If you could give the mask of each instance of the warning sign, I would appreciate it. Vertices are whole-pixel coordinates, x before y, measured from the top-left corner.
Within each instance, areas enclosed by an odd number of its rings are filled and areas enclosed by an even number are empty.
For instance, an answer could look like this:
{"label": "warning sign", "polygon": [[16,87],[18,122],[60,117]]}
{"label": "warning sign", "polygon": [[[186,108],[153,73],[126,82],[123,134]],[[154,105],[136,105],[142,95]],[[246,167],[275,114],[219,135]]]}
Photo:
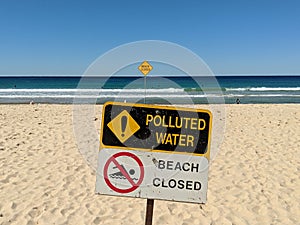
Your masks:
{"label": "warning sign", "polygon": [[144,177],[144,168],[142,163],[140,159],[135,155],[128,152],[120,152],[113,155],[109,158],[105,164],[104,169],[104,176],[106,184],[113,190],[119,193],[128,193],[133,191],[138,188],[142,181]]}
{"label": "warning sign", "polygon": [[144,61],[138,68],[144,75],[145,76],[154,68],[146,61]]}
{"label": "warning sign", "polygon": [[103,106],[102,117],[102,124],[100,138],[100,147],[97,171],[96,192],[100,194],[178,201],[187,202],[202,203],[206,202],[208,179],[209,156],[210,150],[210,137],[212,121],[211,113],[207,110],[140,104],[109,102]]}
{"label": "warning sign", "polygon": [[126,110],[123,110],[120,114],[115,117],[112,121],[107,124],[107,125],[114,134],[122,143],[126,141],[129,138],[137,131],[141,128],[140,127],[137,123],[130,115]]}
{"label": "warning sign", "polygon": [[171,152],[179,152],[205,155],[209,160],[209,153],[211,126],[212,120],[211,113],[207,110],[202,110],[186,108],[177,108],[165,106],[118,103],[110,103],[105,103],[103,110],[103,118],[102,129],[100,139],[102,148],[118,148],[144,150],[157,150]]}

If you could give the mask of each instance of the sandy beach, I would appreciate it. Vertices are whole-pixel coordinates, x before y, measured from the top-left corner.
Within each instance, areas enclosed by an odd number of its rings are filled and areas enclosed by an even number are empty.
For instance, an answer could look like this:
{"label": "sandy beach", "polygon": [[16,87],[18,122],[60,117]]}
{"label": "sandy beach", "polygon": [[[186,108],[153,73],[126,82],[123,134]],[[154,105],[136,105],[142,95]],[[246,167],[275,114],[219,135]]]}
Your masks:
{"label": "sandy beach", "polygon": [[[95,171],[88,166],[78,150],[73,130],[72,105],[39,104],[29,105],[3,105],[0,108],[0,225],[13,224],[21,225],[46,224],[144,224],[146,207],[146,200],[144,199],[95,195],[95,186],[96,176]],[[237,224],[300,224],[300,104],[262,104],[250,105],[226,105],[226,127],[223,142],[217,155],[210,166],[208,189],[208,202],[204,205],[155,200],[153,224],[205,224]],[[96,106],[100,114],[95,118],[90,118],[95,125],[96,129],[100,129],[100,117],[101,106]]]}

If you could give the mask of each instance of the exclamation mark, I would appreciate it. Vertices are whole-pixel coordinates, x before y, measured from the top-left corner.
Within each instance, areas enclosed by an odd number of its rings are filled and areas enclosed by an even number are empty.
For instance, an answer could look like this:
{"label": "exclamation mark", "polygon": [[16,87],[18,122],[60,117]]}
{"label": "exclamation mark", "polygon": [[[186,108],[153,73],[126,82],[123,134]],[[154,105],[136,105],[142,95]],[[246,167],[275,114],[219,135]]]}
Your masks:
{"label": "exclamation mark", "polygon": [[123,115],[121,119],[121,129],[122,133],[121,136],[124,137],[125,135],[125,133],[127,125],[127,116],[125,115]]}

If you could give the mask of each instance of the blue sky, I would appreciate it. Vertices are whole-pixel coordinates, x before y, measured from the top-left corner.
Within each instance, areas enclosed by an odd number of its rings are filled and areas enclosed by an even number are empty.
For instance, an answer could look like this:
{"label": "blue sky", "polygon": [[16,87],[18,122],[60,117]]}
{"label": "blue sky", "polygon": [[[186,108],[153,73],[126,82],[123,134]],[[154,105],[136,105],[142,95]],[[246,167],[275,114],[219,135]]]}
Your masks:
{"label": "blue sky", "polygon": [[125,43],[142,40],[160,40],[173,42],[188,48],[200,56],[210,67],[215,74],[300,74],[300,1],[296,0],[226,0],[189,0],[185,1],[179,0],[124,1],[62,0],[1,0],[0,7],[0,75],[34,74],[39,75],[78,75],[83,74],[86,69],[95,59],[111,49]]}

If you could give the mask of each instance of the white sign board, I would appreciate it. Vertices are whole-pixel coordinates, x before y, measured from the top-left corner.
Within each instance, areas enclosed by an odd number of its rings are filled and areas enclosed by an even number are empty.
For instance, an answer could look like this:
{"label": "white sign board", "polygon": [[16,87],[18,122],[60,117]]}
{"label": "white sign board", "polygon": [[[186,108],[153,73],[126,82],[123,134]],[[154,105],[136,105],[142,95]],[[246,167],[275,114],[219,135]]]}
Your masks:
{"label": "white sign board", "polygon": [[208,171],[208,161],[205,157],[176,154],[171,154],[159,152],[143,152],[134,150],[106,149],[102,149],[99,153],[99,158],[97,174],[96,192],[100,194],[137,197],[141,198],[160,199],[181,201],[185,202],[204,203],[206,202]]}

